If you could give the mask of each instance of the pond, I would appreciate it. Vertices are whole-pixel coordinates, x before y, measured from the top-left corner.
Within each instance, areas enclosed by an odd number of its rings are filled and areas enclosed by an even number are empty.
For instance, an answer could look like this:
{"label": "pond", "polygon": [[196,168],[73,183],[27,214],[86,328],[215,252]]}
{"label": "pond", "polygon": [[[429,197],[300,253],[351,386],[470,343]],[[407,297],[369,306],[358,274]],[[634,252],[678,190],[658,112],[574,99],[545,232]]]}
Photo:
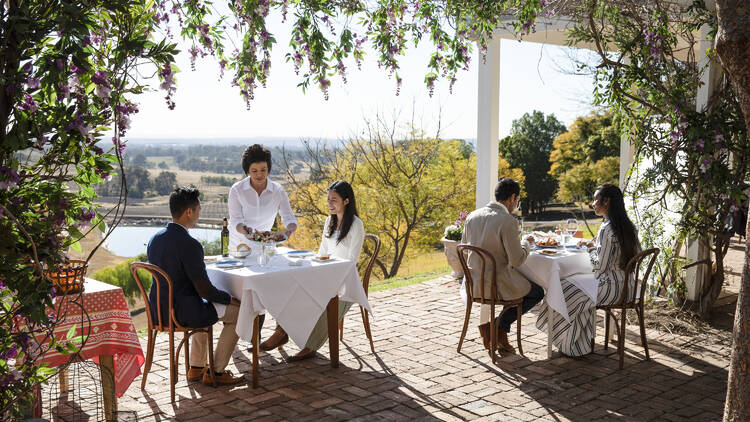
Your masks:
{"label": "pond", "polygon": [[[146,252],[147,245],[151,237],[164,227],[162,226],[157,227],[145,226],[125,226],[121,227],[116,227],[107,239],[104,246],[108,250],[116,255],[126,257],[133,257]],[[214,241],[220,238],[220,229],[193,228],[189,230],[191,236],[200,241]]]}

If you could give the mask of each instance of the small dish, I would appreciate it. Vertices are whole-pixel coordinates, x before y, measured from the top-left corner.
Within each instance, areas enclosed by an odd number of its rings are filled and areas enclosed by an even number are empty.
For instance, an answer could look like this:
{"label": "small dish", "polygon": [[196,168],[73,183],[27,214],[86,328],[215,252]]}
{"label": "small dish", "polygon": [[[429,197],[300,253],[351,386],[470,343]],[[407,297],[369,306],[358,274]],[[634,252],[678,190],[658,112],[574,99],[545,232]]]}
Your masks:
{"label": "small dish", "polygon": [[232,257],[238,259],[243,259],[250,255],[251,251],[252,250],[249,249],[245,250],[238,250],[230,251],[229,254]]}
{"label": "small dish", "polygon": [[310,259],[317,262],[324,263],[334,261],[336,260],[336,258],[332,256],[326,257],[322,257],[314,256]]}

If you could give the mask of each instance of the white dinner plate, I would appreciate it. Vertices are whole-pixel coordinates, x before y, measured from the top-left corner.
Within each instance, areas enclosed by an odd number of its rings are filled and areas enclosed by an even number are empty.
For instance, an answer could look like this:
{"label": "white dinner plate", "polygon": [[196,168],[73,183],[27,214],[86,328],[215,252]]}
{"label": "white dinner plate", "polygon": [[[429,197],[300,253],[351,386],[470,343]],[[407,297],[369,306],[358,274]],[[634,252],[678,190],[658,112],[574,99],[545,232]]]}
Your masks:
{"label": "white dinner plate", "polygon": [[307,250],[294,250],[296,251],[291,251],[287,253],[287,256],[291,258],[291,257],[298,258],[310,256],[314,256],[315,252]]}
{"label": "white dinner plate", "polygon": [[225,261],[217,262],[216,265],[219,268],[226,269],[235,268],[239,268],[245,266],[244,262],[243,261],[233,260],[227,260]]}
{"label": "white dinner plate", "polygon": [[334,257],[332,256],[327,259],[323,260],[316,257],[312,257],[311,260],[322,263],[325,263],[338,260]]}

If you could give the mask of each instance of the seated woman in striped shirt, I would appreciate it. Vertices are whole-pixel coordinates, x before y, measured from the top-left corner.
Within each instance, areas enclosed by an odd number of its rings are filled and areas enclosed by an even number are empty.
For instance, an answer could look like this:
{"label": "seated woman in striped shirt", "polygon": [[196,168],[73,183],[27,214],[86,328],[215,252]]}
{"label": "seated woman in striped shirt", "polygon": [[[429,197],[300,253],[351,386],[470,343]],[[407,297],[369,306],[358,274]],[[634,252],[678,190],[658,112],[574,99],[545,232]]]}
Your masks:
{"label": "seated woman in striped shirt", "polygon": [[[627,264],[641,249],[636,230],[626,212],[622,193],[617,186],[606,184],[597,188],[591,206],[596,214],[604,218],[594,242],[590,241],[579,241],[579,247],[587,247],[595,276],[598,281],[597,298],[596,304],[580,289],[564,278],[561,282],[570,319],[569,323],[559,314],[553,312],[553,342],[561,353],[570,356],[579,356],[591,353],[591,341],[595,326],[595,305],[611,305],[619,300],[626,276],[625,269]],[[539,315],[536,326],[544,331],[548,322],[548,310],[546,306]],[[633,289],[633,284],[629,284],[629,289]]]}

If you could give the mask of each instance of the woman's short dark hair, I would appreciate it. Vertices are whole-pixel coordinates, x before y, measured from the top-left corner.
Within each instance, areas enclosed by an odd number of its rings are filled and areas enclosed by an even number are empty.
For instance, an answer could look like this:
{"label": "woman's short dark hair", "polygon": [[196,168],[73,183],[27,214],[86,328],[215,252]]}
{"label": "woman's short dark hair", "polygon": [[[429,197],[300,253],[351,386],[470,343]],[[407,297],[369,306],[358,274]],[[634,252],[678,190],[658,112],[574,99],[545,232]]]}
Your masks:
{"label": "woman's short dark hair", "polygon": [[[354,217],[358,215],[353,189],[349,183],[343,180],[339,180],[332,183],[327,190],[336,192],[341,197],[343,201],[348,199],[349,201],[345,206],[342,221],[341,229],[337,238],[337,244],[346,237],[354,221]],[[332,215],[327,236],[329,238],[333,235],[338,224],[338,216],[335,214]]]}
{"label": "woman's short dark hair", "polygon": [[193,186],[177,187],[170,195],[169,201],[170,211],[173,218],[180,218],[188,208],[195,209],[200,203],[200,193],[198,189]]}
{"label": "woman's short dark hair", "polygon": [[259,144],[255,144],[246,148],[242,156],[242,167],[245,174],[248,174],[251,164],[259,162],[267,162],[269,174],[272,166],[272,157],[269,149]]}
{"label": "woman's short dark hair", "polygon": [[495,199],[498,201],[503,201],[509,199],[513,194],[520,195],[521,189],[520,184],[512,178],[507,178],[507,177],[499,180],[496,186],[495,191]]}
{"label": "woman's short dark hair", "polygon": [[631,259],[638,253],[640,248],[636,230],[634,225],[628,216],[626,211],[622,192],[617,186],[610,184],[605,184],[598,187],[594,194],[598,191],[600,204],[608,198],[608,217],[616,238],[622,250],[621,258],[621,262],[618,263],[620,268],[624,270]]}

